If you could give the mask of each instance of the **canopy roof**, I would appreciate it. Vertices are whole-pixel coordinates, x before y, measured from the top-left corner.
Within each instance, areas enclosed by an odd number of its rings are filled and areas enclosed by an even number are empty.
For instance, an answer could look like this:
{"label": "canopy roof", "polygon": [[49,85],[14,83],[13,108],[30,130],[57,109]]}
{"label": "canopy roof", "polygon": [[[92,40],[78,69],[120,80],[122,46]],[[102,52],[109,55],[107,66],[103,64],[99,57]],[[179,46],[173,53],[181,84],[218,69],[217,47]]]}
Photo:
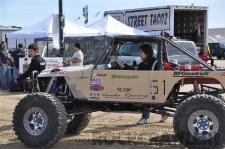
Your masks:
{"label": "canopy roof", "polygon": [[[56,35],[57,33],[58,27],[58,23],[53,21],[55,21],[58,20],[53,18],[59,16],[56,14],[52,14],[52,15],[45,19],[31,26],[25,28],[21,30],[13,32],[7,34],[7,38],[16,39],[22,39],[33,38],[31,39],[38,38],[42,38],[53,37],[55,33]],[[88,36],[100,34],[99,32],[93,29],[91,29],[75,24],[74,23],[67,20],[65,20],[64,36]]]}
{"label": "canopy roof", "polygon": [[89,28],[97,30],[101,32],[105,35],[150,35],[147,33],[142,31],[131,27],[113,18],[112,16],[108,15],[107,16],[96,22],[88,26]]}

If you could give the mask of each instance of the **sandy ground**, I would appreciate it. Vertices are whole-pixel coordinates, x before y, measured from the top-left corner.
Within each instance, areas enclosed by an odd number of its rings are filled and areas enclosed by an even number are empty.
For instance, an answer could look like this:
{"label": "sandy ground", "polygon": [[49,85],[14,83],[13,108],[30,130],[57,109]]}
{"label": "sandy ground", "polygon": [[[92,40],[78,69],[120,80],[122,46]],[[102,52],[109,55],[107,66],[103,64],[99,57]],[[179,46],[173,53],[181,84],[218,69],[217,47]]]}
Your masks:
{"label": "sandy ground", "polygon": [[[160,115],[152,114],[149,122],[150,123],[142,126],[136,126],[136,121],[140,118],[140,114],[120,113],[112,113],[96,112],[92,114],[92,118],[90,123],[86,129],[82,131],[81,135],[71,136],[66,136],[59,143],[54,145],[54,148],[59,149],[63,148],[72,149],[76,148],[83,149],[91,148],[94,149],[134,149],[138,148],[143,149],[158,148],[162,149],[185,148],[177,140],[174,134],[172,126],[172,118],[167,119],[164,123],[159,123]],[[12,114],[15,106],[18,102],[26,94],[20,93],[14,93],[4,92],[0,90],[0,149],[18,149],[27,148],[19,141],[17,139],[12,129]],[[221,66],[225,66],[223,61],[222,63],[217,61],[216,63]]]}
{"label": "sandy ground", "polygon": [[[67,147],[65,148],[71,149],[76,147],[80,149],[92,148],[95,149],[110,149],[117,148],[130,149],[141,148],[145,149],[150,148],[183,148],[183,146],[179,144],[174,134],[172,127],[172,118],[170,118],[164,123],[159,123],[160,116],[152,113],[149,124],[141,126],[136,126],[136,121],[140,118],[140,114],[120,113],[114,113],[96,112],[92,114],[92,118],[90,123],[86,129],[79,135],[75,136],[64,136],[66,137],[53,147],[58,149]],[[0,149],[21,149],[26,147],[18,141],[12,129],[12,114],[15,106],[18,102],[26,94],[18,93],[10,93],[1,91],[0,96]]]}

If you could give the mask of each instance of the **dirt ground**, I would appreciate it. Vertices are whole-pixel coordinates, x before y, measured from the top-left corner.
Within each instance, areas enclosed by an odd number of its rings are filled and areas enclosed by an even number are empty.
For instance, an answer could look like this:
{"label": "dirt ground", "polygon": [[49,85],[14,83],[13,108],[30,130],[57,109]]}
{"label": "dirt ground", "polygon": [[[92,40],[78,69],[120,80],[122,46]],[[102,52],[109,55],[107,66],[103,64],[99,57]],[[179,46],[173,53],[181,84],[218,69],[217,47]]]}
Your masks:
{"label": "dirt ground", "polygon": [[[170,118],[164,123],[159,123],[160,115],[152,114],[150,119],[149,124],[141,126],[136,126],[136,121],[140,118],[140,114],[136,113],[132,114],[128,113],[114,113],[96,112],[92,114],[92,118],[90,123],[86,129],[79,135],[71,136],[64,136],[66,137],[53,147],[59,149],[64,148],[71,149],[76,147],[80,149],[85,149],[89,148],[98,149],[112,149],[116,148],[131,149],[139,148],[143,149],[152,148],[183,148],[183,146],[179,144],[174,134],[172,127],[172,118]],[[18,102],[26,94],[18,93],[13,93],[5,92],[1,91],[0,96],[0,149],[21,149],[26,147],[18,141],[12,129],[12,114],[15,106]]]}
{"label": "dirt ground", "polygon": [[[172,118],[167,119],[164,123],[159,122],[160,118],[160,115],[152,114],[149,123],[145,125],[141,126],[137,126],[136,122],[140,117],[140,113],[112,113],[96,112],[92,114],[92,118],[90,123],[86,129],[79,135],[70,136],[66,136],[58,143],[54,145],[54,148],[59,149],[63,148],[72,149],[76,148],[83,149],[91,148],[94,149],[137,149],[135,148],[144,149],[153,149],[155,148],[166,149],[185,148],[177,140],[174,134],[172,123]],[[18,141],[12,129],[12,114],[15,106],[18,102],[26,94],[22,93],[14,93],[4,92],[0,90],[0,149],[22,149],[27,147],[23,145],[20,141]],[[221,66],[225,66],[223,61],[222,63],[217,61],[216,63]],[[189,87],[184,89],[190,89]]]}

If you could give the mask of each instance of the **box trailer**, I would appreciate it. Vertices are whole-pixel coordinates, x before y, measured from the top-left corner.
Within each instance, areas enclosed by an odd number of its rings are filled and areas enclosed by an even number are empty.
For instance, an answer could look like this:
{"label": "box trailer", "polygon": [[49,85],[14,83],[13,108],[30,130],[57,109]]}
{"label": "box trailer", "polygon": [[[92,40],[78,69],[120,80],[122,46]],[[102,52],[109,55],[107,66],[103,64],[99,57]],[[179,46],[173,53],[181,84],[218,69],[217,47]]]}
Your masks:
{"label": "box trailer", "polygon": [[190,40],[195,42],[198,47],[203,48],[207,50],[206,45],[207,47],[208,21],[208,7],[204,6],[193,6],[195,5],[188,6],[168,5],[170,6],[154,7],[147,8],[127,9],[123,10],[105,11],[104,16],[109,15],[126,24],[132,27],[148,32],[153,35],[159,35],[163,31],[167,32],[172,36],[177,37],[181,39],[185,39]]}

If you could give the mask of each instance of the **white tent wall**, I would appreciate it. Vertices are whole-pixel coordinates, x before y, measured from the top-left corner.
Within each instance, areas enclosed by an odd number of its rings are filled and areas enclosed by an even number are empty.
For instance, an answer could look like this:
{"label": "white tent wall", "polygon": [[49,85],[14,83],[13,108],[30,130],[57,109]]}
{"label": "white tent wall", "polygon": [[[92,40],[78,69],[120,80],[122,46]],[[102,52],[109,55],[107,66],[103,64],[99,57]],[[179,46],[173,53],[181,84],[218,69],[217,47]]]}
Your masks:
{"label": "white tent wall", "polygon": [[106,16],[100,20],[88,26],[89,28],[97,30],[101,32],[105,35],[147,35],[145,36],[150,35],[147,33],[142,31],[131,27],[117,20],[111,16],[109,15]]}

